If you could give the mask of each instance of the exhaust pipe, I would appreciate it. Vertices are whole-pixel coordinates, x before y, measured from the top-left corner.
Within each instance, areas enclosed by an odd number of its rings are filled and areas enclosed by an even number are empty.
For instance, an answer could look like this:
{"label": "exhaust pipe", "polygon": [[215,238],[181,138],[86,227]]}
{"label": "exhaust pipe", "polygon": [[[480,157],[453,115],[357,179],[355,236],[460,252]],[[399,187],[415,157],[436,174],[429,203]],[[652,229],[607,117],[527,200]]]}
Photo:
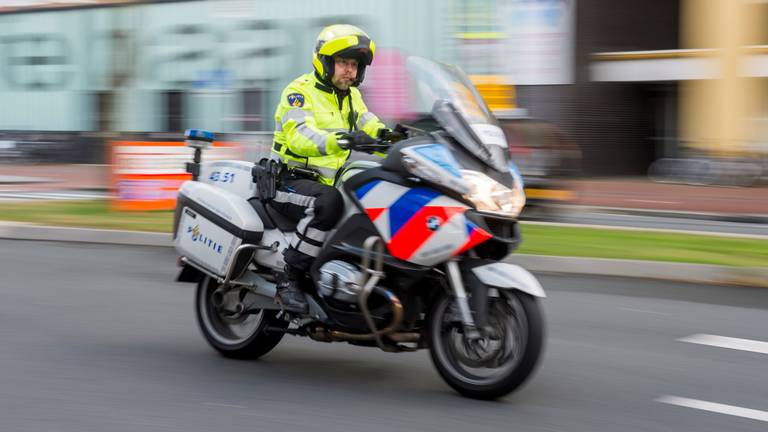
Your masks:
{"label": "exhaust pipe", "polygon": [[[375,340],[380,349],[387,351],[393,351],[393,347],[384,344],[381,336],[387,336],[395,342],[409,342],[418,341],[420,335],[416,333],[395,333],[403,321],[403,307],[398,297],[388,290],[378,286],[377,283],[384,277],[383,268],[383,242],[379,236],[371,236],[364,242],[364,251],[362,259],[362,268],[368,272],[369,276],[358,296],[358,304],[362,313],[371,332],[364,334],[351,333],[333,330],[329,332],[325,329],[319,327],[310,333],[310,337],[315,340],[328,342],[337,341],[366,341]],[[367,304],[369,296],[375,290],[390,302],[393,315],[391,322],[387,327],[379,330],[376,326]],[[371,269],[371,257],[375,268]],[[372,258],[372,252],[375,254]]]}
{"label": "exhaust pipe", "polygon": [[[383,350],[388,350],[388,348],[381,339],[382,336],[395,336],[391,339],[397,342],[404,341],[412,341],[407,339],[412,339],[414,334],[418,337],[419,333],[395,333],[401,324],[403,317],[403,308],[399,298],[389,291],[380,287],[375,287],[375,290],[387,298],[390,303],[391,309],[393,316],[388,326],[382,329],[377,329],[366,304],[363,312],[371,332],[362,334],[339,331],[334,330],[328,331],[323,328],[317,328],[309,334],[313,340],[328,342],[339,341],[363,341],[376,340],[378,346]],[[399,337],[395,335],[404,335]],[[366,301],[368,296],[365,296]]]}

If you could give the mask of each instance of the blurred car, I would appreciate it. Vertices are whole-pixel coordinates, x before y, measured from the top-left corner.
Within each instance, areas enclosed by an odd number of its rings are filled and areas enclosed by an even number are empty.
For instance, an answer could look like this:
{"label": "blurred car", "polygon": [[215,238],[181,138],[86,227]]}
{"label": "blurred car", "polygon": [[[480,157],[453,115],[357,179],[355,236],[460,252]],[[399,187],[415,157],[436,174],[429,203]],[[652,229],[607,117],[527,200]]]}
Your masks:
{"label": "blurred car", "polygon": [[16,163],[23,155],[22,151],[20,150],[15,141],[11,140],[0,140],[0,163]]}
{"label": "blurred car", "polygon": [[548,121],[528,117],[500,118],[499,122],[506,135],[512,160],[517,166],[524,180],[527,202],[522,217],[530,219],[537,218],[551,218],[556,216],[558,205],[569,203],[575,199],[575,193],[568,187],[567,180],[580,175],[581,152],[578,147],[570,141],[558,126]]}

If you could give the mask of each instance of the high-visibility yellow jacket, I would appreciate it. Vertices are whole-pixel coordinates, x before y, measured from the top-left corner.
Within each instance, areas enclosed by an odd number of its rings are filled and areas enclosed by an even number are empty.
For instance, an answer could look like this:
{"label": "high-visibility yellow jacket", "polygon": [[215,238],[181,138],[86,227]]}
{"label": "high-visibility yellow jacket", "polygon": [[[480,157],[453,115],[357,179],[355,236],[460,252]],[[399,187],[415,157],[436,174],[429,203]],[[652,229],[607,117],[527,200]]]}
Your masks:
{"label": "high-visibility yellow jacket", "polygon": [[372,137],[376,136],[379,130],[386,127],[373,113],[369,112],[358,89],[352,86],[346,95],[342,95],[339,91],[320,82],[313,72],[299,77],[286,87],[281,96],[280,102],[275,113],[276,128],[273,149],[289,167],[298,166],[314,169],[321,174],[321,183],[332,184],[337,170],[342,166],[349,156],[350,151],[342,149],[338,146],[335,132],[348,132],[356,130],[362,130]]}

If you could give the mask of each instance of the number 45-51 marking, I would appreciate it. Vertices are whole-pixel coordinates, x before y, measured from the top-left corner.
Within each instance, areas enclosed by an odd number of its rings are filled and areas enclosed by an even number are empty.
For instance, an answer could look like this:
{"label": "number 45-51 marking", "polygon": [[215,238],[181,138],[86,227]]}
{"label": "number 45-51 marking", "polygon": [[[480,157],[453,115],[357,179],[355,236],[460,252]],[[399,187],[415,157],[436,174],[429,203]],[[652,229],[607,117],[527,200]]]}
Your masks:
{"label": "number 45-51 marking", "polygon": [[215,182],[230,183],[234,183],[235,173],[227,172],[213,171],[209,177],[209,180]]}

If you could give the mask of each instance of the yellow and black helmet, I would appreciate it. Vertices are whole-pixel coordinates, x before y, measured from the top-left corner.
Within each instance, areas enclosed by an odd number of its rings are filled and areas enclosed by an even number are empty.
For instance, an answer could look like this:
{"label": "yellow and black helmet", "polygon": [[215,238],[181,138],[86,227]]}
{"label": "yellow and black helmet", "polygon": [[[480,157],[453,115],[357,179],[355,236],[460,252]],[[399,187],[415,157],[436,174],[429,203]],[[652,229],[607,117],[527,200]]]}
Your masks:
{"label": "yellow and black helmet", "polygon": [[351,85],[356,86],[363,82],[366,67],[373,61],[375,50],[375,44],[366,33],[356,26],[341,24],[336,24],[324,28],[318,36],[313,55],[313,62],[314,68],[321,80],[330,85],[334,72],[334,56],[339,56],[345,58],[353,58],[358,60],[358,67],[357,80]]}

